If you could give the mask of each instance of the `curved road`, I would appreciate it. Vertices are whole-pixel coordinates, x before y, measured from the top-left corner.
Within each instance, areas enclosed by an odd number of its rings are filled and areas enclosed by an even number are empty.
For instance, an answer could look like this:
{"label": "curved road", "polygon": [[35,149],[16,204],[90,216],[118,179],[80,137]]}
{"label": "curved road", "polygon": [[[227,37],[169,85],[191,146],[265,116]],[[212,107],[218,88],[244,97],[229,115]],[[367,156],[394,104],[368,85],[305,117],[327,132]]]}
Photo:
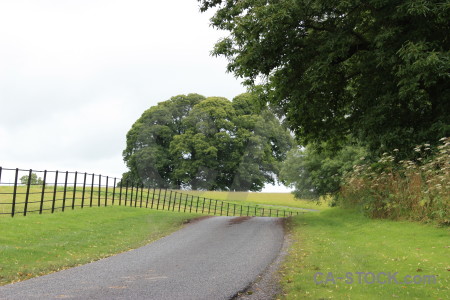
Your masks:
{"label": "curved road", "polygon": [[258,217],[212,217],[194,223],[164,238],[140,248],[81,266],[21,282],[0,287],[0,299],[155,299],[230,299],[254,281],[277,256],[282,246],[284,235],[281,219]]}

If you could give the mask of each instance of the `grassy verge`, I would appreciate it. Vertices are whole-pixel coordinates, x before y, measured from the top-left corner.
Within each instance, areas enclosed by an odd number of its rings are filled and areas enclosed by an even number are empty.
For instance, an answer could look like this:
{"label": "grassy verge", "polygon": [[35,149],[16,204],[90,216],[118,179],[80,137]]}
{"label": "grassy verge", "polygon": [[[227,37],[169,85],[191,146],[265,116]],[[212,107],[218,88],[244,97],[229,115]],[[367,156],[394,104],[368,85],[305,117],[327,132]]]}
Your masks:
{"label": "grassy verge", "polygon": [[26,217],[0,218],[0,285],[22,280],[97,260],[118,253],[141,246],[160,238],[180,228],[185,221],[199,215],[193,214],[185,214],[157,211],[115,206],[113,207],[87,208],[55,214],[31,215]]}
{"label": "grassy verge", "polygon": [[271,205],[281,207],[305,208],[310,209],[323,210],[328,208],[328,205],[325,200],[318,204],[312,201],[295,199],[293,194],[289,193],[264,193],[242,192],[229,192],[207,191],[188,191],[187,193],[198,196],[236,203],[243,204],[250,204]]}
{"label": "grassy verge", "polygon": [[[385,220],[374,220],[363,217],[358,212],[334,208],[318,213],[301,215],[290,219],[290,228],[294,242],[282,269],[283,278],[282,282],[285,293],[284,299],[449,299],[450,295],[450,248],[449,229],[408,222],[397,222]],[[359,284],[359,276],[356,272],[371,272],[377,275],[381,272],[393,274],[398,271],[396,278],[399,284],[381,274],[379,279],[386,284],[379,284],[376,278],[372,285],[365,282],[372,282],[372,275],[361,275],[361,284]],[[436,284],[410,284],[402,283],[407,275],[412,276],[405,281],[414,280],[414,276],[419,275],[424,280],[424,275],[436,275]],[[353,282],[346,277],[347,271],[352,273]],[[323,282],[317,285],[314,279],[315,273],[317,282]],[[328,277],[330,271],[334,277]],[[338,277],[345,277],[341,281]]]}

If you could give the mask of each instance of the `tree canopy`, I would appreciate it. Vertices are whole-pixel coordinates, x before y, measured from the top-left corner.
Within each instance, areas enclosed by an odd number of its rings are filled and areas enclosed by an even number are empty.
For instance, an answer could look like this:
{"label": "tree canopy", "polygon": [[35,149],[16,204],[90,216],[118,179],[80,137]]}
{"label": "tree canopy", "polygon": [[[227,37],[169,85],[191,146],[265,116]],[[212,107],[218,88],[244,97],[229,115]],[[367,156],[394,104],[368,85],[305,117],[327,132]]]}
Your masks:
{"label": "tree canopy", "polygon": [[44,182],[43,181],[41,177],[38,177],[36,173],[31,173],[31,178],[27,175],[22,176],[20,179],[21,184],[28,184],[29,181],[30,185],[40,185]]}
{"label": "tree canopy", "polygon": [[319,199],[320,196],[327,195],[336,195],[340,188],[344,174],[352,170],[354,165],[361,163],[367,154],[366,149],[358,145],[348,144],[334,154],[328,153],[325,151],[319,151],[314,147],[309,146],[305,148],[298,147],[292,149],[288,152],[286,160],[282,163],[280,175],[280,179],[286,184],[295,188],[294,193],[295,197],[303,199]]}
{"label": "tree canopy", "polygon": [[438,144],[439,138],[450,135],[450,50],[450,6],[447,1],[427,0],[362,0],[340,1],[318,0],[282,0],[278,1],[262,0],[198,0],[202,11],[216,9],[210,23],[216,28],[230,32],[228,37],[216,43],[213,54],[228,57],[228,70],[243,79],[249,85],[255,87],[258,82],[263,81],[261,90],[269,102],[278,106],[302,145],[325,142],[336,148],[351,135],[366,144],[373,153],[377,154],[397,148],[407,157],[414,145],[425,143]]}
{"label": "tree canopy", "polygon": [[260,191],[266,183],[274,183],[279,172],[279,165],[292,145],[292,139],[288,131],[268,108],[260,108],[253,94],[242,94],[234,98],[232,102],[225,98],[217,97],[206,98],[197,94],[175,96],[146,110],[134,124],[127,135],[127,146],[123,153],[124,159],[130,171],[124,175],[123,180],[154,187],[185,188],[208,190],[221,190]]}

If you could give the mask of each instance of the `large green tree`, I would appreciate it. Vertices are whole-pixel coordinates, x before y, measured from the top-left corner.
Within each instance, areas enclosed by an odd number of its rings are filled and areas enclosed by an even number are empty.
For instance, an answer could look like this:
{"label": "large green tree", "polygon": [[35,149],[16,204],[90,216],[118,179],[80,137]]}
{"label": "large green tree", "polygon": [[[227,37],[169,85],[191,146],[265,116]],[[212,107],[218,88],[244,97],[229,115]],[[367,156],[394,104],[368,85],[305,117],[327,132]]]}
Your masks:
{"label": "large green tree", "polygon": [[[312,199],[318,199],[320,196],[329,195],[335,196],[339,192],[342,180],[344,174],[352,170],[354,165],[361,163],[368,153],[365,148],[356,144],[352,145],[350,144],[343,147],[336,152],[319,151],[316,147],[308,146],[305,148],[298,147],[292,149],[288,152],[286,160],[282,163],[280,175],[280,179],[286,184],[295,188],[294,192],[295,198]],[[324,146],[321,148],[328,148]]]}
{"label": "large green tree", "polygon": [[127,147],[123,153],[124,159],[130,171],[125,174],[122,180],[154,187],[184,188],[208,190],[224,190],[257,191],[262,189],[266,183],[275,183],[279,170],[279,166],[292,144],[292,140],[288,132],[269,109],[258,106],[254,94],[243,94],[235,97],[232,102],[224,98],[216,97],[207,98],[196,94],[179,95],[150,108],[138,119],[127,134]]}
{"label": "large green tree", "polygon": [[310,143],[319,144],[324,141],[336,148],[351,134],[365,143],[374,154],[397,148],[407,157],[414,145],[425,142],[437,144],[439,138],[450,135],[450,34],[450,5],[448,1],[436,0],[355,0],[345,1],[311,0],[199,0],[201,10],[216,9],[210,23],[215,27],[229,32],[229,36],[216,44],[213,53],[227,57],[229,61],[228,70],[241,77],[251,86],[262,81],[262,92],[267,96],[267,100],[278,106],[302,145]]}

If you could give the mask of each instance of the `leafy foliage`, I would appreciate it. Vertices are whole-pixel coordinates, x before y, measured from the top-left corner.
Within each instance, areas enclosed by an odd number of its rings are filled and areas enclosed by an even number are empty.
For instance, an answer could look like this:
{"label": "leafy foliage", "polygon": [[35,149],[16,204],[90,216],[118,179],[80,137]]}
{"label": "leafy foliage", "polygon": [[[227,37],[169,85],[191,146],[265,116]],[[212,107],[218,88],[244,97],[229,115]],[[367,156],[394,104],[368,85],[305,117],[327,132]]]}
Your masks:
{"label": "leafy foliage", "polygon": [[421,146],[415,146],[414,151],[418,157],[414,160],[397,160],[398,150],[392,154],[384,153],[377,163],[356,165],[352,171],[345,175],[341,192],[343,196],[341,200],[343,206],[354,207],[360,207],[369,216],[378,218],[411,219],[418,221],[434,220],[442,224],[450,225],[450,138],[441,138],[442,144],[435,150],[428,144]]}
{"label": "leafy foliage", "polygon": [[286,159],[282,164],[280,175],[280,179],[289,185],[295,187],[294,194],[296,198],[317,199],[321,196],[328,195],[336,195],[340,188],[343,174],[351,170],[355,164],[367,155],[367,151],[363,147],[354,145],[347,145],[338,152],[334,154],[323,151],[319,151],[316,147],[310,146],[303,148],[298,147],[289,151]]}
{"label": "leafy foliage", "polygon": [[450,135],[450,54],[449,50],[450,40],[450,7],[447,1],[429,0],[354,0],[350,1],[296,0],[269,1],[251,0],[233,1],[223,0],[199,0],[202,11],[218,8],[210,23],[218,29],[227,31],[231,34],[216,44],[213,53],[227,57],[229,61],[228,70],[245,79],[248,85],[253,86],[261,79],[264,83],[262,91],[269,101],[278,106],[302,145],[325,142],[336,149],[346,141],[346,137],[350,134],[366,144],[375,156],[397,147],[402,157],[410,157],[414,145],[423,143],[438,144],[439,138]]}
{"label": "leafy foliage", "polygon": [[[42,178],[38,177],[36,173],[31,173],[30,185],[39,185],[43,184],[43,182]],[[29,180],[29,176],[27,175],[25,175],[20,178],[21,185],[22,184],[23,184],[27,185]]]}
{"label": "leafy foliage", "polygon": [[291,138],[288,132],[269,109],[259,107],[254,95],[244,94],[235,97],[232,102],[224,98],[216,97],[206,98],[196,94],[176,96],[149,109],[137,120],[127,135],[127,147],[123,153],[124,158],[130,170],[122,179],[154,187],[188,188],[206,190],[223,190],[256,191],[261,190],[266,182],[274,183],[279,170],[279,164],[291,146]]}

